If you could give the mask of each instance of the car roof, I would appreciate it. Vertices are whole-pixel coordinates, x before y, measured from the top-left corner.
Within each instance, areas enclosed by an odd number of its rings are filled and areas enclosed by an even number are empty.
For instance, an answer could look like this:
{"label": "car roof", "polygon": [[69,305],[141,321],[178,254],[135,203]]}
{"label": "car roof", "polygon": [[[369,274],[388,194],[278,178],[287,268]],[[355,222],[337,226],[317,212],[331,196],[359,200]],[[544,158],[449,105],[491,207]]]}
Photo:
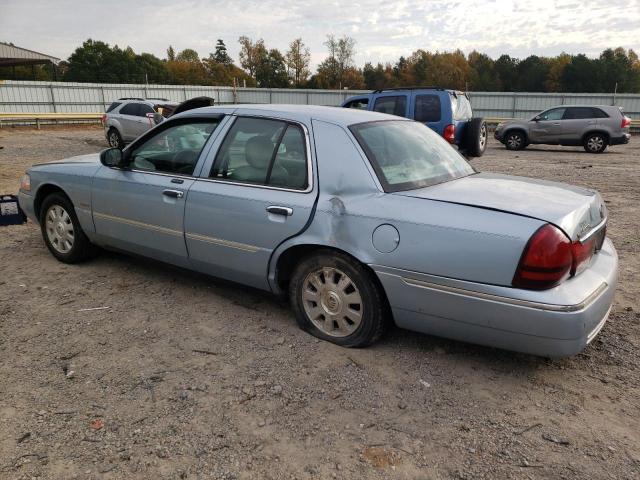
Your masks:
{"label": "car roof", "polygon": [[308,123],[312,120],[319,120],[340,125],[345,127],[353,124],[385,120],[412,121],[402,117],[364,110],[327,106],[305,105],[270,104],[241,104],[235,105],[206,107],[190,110],[174,117],[223,114],[252,115],[269,116]]}

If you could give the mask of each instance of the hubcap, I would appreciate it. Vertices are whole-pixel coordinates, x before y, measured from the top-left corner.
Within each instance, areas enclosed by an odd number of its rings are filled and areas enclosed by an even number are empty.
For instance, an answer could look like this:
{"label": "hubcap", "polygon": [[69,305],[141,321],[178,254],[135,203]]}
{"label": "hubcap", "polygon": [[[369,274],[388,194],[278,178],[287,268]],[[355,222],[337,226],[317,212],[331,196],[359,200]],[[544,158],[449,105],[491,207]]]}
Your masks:
{"label": "hubcap", "polygon": [[65,209],[59,205],[53,205],[46,211],[45,222],[45,226],[48,240],[55,250],[62,254],[67,253],[72,249],[74,242],[74,230],[72,221],[69,215]]}
{"label": "hubcap", "polygon": [[109,142],[111,147],[118,147],[118,141],[117,134],[114,132],[112,132],[109,136]]}
{"label": "hubcap", "polygon": [[604,141],[602,137],[598,136],[593,136],[588,139],[587,145],[590,151],[597,151],[601,149],[604,143]]}
{"label": "hubcap", "polygon": [[325,334],[335,337],[344,337],[353,333],[359,326],[362,320],[363,310],[363,304],[361,296],[355,284],[345,273],[338,269],[330,267],[325,267],[307,275],[303,283],[302,297],[303,305],[306,314],[313,324]]}
{"label": "hubcap", "polygon": [[484,150],[486,143],[487,135],[487,131],[486,126],[487,125],[483,124],[480,131],[479,145],[481,150]]}
{"label": "hubcap", "polygon": [[511,135],[507,138],[507,143],[510,147],[514,148],[518,148],[519,147],[521,143],[521,139],[519,135],[515,134]]}

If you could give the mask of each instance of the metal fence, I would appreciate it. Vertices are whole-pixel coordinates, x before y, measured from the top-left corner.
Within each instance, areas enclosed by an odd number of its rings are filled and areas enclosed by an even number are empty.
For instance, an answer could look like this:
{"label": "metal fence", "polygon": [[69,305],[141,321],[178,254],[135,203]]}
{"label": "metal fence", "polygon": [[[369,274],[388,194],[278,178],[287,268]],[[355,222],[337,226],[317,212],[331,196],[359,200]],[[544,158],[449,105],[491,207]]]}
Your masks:
{"label": "metal fence", "polygon": [[[0,113],[102,113],[112,101],[122,97],[161,98],[179,102],[198,96],[210,96],[220,103],[261,103],[338,105],[350,96],[364,92],[360,90],[319,90],[240,88],[213,86],[196,86],[80,83],[13,81],[0,81]],[[470,92],[472,105],[477,116],[504,118],[530,117],[534,113],[556,105],[571,104],[620,105],[631,118],[640,118],[640,94],[536,93],[489,92]]]}

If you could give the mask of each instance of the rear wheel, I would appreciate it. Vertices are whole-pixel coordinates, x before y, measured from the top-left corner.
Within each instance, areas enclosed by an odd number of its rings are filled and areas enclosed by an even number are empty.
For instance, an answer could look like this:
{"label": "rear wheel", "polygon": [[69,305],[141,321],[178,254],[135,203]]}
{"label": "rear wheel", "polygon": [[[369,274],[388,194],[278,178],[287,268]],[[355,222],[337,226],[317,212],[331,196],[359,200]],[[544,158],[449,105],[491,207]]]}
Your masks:
{"label": "rear wheel", "polygon": [[75,263],[83,261],[95,255],[97,249],[89,240],[84,233],[80,225],[71,202],[66,196],[60,193],[52,193],[44,199],[40,212],[40,220],[42,235],[46,245],[52,254],[59,260],[65,263]]}
{"label": "rear wheel", "polygon": [[526,147],[526,140],[525,136],[522,132],[518,131],[510,131],[505,134],[504,141],[505,147],[509,150],[520,150]]}
{"label": "rear wheel", "polygon": [[298,323],[301,328],[317,337],[345,347],[363,347],[371,344],[378,340],[384,331],[387,321],[386,303],[381,290],[364,266],[339,252],[325,251],[306,258],[296,267],[289,285],[290,300]]}
{"label": "rear wheel", "polygon": [[583,146],[585,150],[589,153],[602,153],[607,147],[608,139],[604,134],[598,133],[592,133],[585,137]]}
{"label": "rear wheel", "polygon": [[485,120],[482,118],[472,118],[468,123],[465,134],[465,153],[471,157],[479,157],[483,155],[486,149],[488,136],[487,133],[487,126]]}
{"label": "rear wheel", "polygon": [[124,145],[122,138],[117,129],[113,127],[109,129],[107,136],[108,142],[110,147],[122,149]]}

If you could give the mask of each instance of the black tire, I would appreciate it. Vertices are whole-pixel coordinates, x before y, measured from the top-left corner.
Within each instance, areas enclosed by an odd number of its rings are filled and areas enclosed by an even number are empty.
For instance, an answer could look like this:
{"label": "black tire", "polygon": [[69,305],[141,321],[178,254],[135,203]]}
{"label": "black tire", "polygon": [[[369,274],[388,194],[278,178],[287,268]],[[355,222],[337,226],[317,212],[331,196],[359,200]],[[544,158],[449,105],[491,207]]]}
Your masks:
{"label": "black tire", "polygon": [[514,131],[509,131],[505,133],[503,141],[507,150],[520,150],[525,148],[528,144],[524,133],[515,129]]}
{"label": "black tire", "polygon": [[[382,289],[362,264],[341,253],[328,250],[323,250],[303,259],[296,267],[289,284],[290,301],[300,328],[321,339],[346,347],[365,347],[377,341],[383,334],[390,320],[386,301]],[[344,300],[332,306],[324,306],[332,303],[333,295],[338,298],[345,297],[352,297],[360,299],[360,322],[349,326],[350,319],[346,316],[358,317],[354,304]],[[314,293],[308,284],[315,278],[325,288]],[[333,278],[329,280],[324,275],[324,284],[321,276],[317,276],[325,268]],[[318,310],[321,315],[312,319],[308,312]],[[308,295],[316,295],[317,302],[309,299]],[[316,324],[324,324],[323,329],[319,328]],[[329,308],[334,308],[335,315]],[[331,334],[326,332],[332,328]]]}
{"label": "black tire", "polygon": [[[62,262],[71,264],[81,262],[93,257],[97,252],[97,248],[89,240],[83,231],[78,220],[72,202],[62,193],[52,193],[43,200],[39,215],[41,230],[44,242],[53,256]],[[65,242],[64,237],[71,240]],[[65,212],[66,216],[60,213]]]}
{"label": "black tire", "polygon": [[586,152],[591,153],[598,154],[604,152],[606,149],[609,141],[607,136],[602,133],[596,132],[587,135],[584,139],[583,146]]}
{"label": "black tire", "polygon": [[119,132],[115,127],[111,127],[108,131],[107,136],[107,140],[110,147],[115,148],[123,149],[124,143],[121,136]]}
{"label": "black tire", "polygon": [[465,140],[464,151],[467,156],[472,157],[480,157],[484,154],[487,145],[488,137],[487,125],[484,119],[479,117],[477,118],[472,118],[467,125],[465,133]]}

